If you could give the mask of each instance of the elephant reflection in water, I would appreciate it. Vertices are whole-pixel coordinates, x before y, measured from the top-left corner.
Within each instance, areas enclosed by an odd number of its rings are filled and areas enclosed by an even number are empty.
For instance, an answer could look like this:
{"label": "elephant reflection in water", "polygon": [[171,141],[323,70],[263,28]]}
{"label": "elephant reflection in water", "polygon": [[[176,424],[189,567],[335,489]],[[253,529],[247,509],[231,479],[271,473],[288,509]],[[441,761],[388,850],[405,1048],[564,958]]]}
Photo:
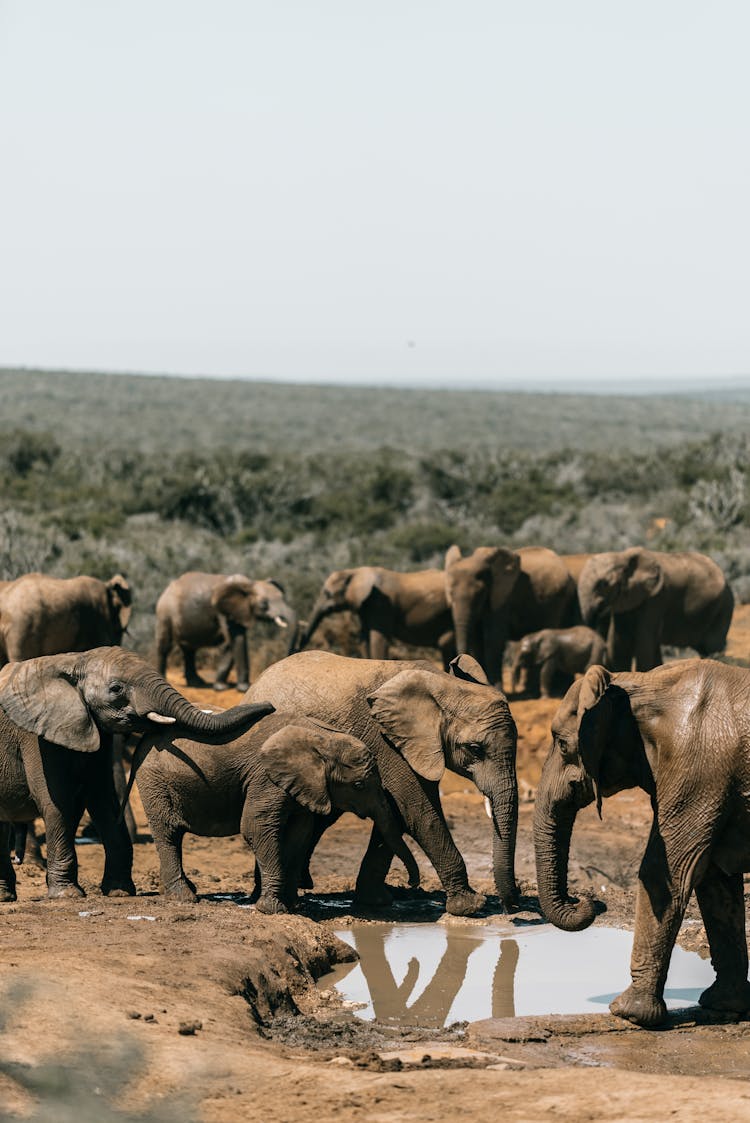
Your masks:
{"label": "elephant reflection in water", "polygon": [[[485,939],[454,934],[447,928],[447,945],[433,976],[421,995],[409,1006],[409,1000],[415,990],[420,972],[420,960],[411,956],[403,983],[397,985],[392,972],[386,948],[389,933],[379,925],[371,925],[356,933],[356,949],[360,957],[359,965],[366,980],[376,1019],[433,1028],[441,1028],[446,1025],[451,1008],[464,983],[471,954],[485,943]],[[519,954],[518,944],[512,939],[502,939],[499,945],[499,953],[492,980],[492,1018],[515,1017],[514,980]]]}

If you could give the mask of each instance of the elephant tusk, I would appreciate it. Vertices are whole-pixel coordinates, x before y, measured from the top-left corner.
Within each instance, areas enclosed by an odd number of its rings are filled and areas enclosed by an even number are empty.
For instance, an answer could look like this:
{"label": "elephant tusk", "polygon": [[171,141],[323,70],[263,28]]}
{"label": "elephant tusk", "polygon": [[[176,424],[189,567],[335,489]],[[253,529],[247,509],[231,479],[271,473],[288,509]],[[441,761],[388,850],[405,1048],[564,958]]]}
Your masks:
{"label": "elephant tusk", "polygon": [[491,820],[493,819],[493,815],[492,806],[488,797],[484,796],[484,806],[487,817]]}
{"label": "elephant tusk", "polygon": [[279,616],[274,616],[273,621],[278,627],[283,628],[287,628],[288,626],[287,622],[283,617]]}
{"label": "elephant tusk", "polygon": [[146,714],[146,719],[158,724],[172,724],[176,723],[176,718],[160,714],[154,711],[151,711]]}

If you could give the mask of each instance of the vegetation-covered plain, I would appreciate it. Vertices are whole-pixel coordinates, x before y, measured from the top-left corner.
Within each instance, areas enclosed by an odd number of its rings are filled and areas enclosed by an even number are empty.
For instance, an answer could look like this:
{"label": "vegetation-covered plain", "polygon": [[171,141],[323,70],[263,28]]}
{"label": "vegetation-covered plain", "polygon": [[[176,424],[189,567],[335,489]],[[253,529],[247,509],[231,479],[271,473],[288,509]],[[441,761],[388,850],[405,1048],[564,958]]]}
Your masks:
{"label": "vegetation-covered plain", "polygon": [[448,544],[546,544],[562,552],[609,549],[642,542],[658,549],[700,549],[723,565],[741,598],[750,591],[750,403],[693,397],[635,397],[313,387],[230,381],[19,371],[0,371],[0,580],[34,569],[63,576],[84,572],[107,579],[115,571],[126,572],[136,593],[131,642],[146,653],[153,638],[153,604],[169,580],[190,568],[279,578],[304,617],[323,578],[333,568],[370,562],[404,570],[440,564]]}

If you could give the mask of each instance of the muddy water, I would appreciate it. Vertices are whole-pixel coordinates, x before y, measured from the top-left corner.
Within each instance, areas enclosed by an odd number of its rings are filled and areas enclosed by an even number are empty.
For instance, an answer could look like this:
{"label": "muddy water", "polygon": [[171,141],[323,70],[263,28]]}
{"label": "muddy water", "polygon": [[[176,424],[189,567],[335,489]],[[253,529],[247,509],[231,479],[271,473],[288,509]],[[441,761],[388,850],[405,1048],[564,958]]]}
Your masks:
{"label": "muddy water", "polygon": [[[334,986],[344,999],[357,1005],[353,1012],[361,1019],[438,1029],[455,1021],[533,1015],[607,1012],[609,1002],[629,984],[629,962],[633,936],[629,931],[596,926],[579,933],[565,933],[545,924],[520,927],[453,922],[422,924],[356,923],[335,933],[356,949],[360,962],[341,965],[319,982],[322,987]],[[715,976],[709,962],[676,946],[664,995],[670,1009],[694,1004]]]}

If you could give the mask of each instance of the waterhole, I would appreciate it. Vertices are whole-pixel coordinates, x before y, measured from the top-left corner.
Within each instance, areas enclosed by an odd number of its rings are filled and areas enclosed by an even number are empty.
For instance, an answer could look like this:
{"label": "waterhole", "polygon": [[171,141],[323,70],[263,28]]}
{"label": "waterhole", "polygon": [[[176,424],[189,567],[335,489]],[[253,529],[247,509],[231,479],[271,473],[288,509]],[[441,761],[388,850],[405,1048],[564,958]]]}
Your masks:
{"label": "waterhole", "polygon": [[[334,987],[353,1007],[357,1018],[436,1029],[455,1022],[529,1015],[605,1013],[611,1000],[630,984],[629,965],[633,932],[598,925],[578,933],[566,933],[545,924],[520,927],[454,923],[410,924],[355,923],[335,933],[357,951],[360,961],[340,965],[318,983],[322,988]],[[665,993],[666,1005],[672,1009],[695,1004],[701,992],[715,980],[710,962],[676,946],[673,953]]]}

